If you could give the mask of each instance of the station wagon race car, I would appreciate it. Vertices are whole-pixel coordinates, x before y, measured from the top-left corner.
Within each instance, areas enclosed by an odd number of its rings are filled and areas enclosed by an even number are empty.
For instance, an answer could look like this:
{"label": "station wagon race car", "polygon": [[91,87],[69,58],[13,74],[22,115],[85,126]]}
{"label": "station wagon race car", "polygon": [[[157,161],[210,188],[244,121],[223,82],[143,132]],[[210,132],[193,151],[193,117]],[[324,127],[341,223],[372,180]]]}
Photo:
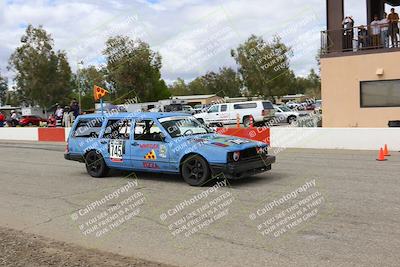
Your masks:
{"label": "station wagon race car", "polygon": [[245,139],[217,134],[190,115],[174,113],[120,113],[115,115],[105,116],[98,114],[78,116],[69,134],[65,155],[65,159],[85,163],[88,174],[94,177],[104,177],[112,169],[180,174],[187,183],[193,186],[199,186],[203,185],[212,179],[221,176],[228,179],[237,179],[270,170],[272,165],[275,161],[275,157],[268,155],[268,148],[266,144]]}

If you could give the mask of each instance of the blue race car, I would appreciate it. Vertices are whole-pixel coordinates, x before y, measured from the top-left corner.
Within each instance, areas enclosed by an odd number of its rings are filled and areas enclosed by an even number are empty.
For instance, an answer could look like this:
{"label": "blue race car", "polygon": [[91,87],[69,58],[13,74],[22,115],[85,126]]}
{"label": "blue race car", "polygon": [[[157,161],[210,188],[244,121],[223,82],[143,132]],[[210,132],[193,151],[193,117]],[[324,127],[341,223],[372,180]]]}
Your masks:
{"label": "blue race car", "polygon": [[187,183],[193,186],[201,186],[213,178],[223,174],[226,179],[237,179],[270,170],[272,165],[275,161],[275,157],[267,154],[267,144],[256,142],[245,139],[217,134],[190,115],[173,113],[121,113],[116,115],[104,116],[97,114],[79,116],[74,123],[69,135],[65,159],[85,163],[88,174],[94,177],[105,177],[109,169],[156,172],[180,174]]}

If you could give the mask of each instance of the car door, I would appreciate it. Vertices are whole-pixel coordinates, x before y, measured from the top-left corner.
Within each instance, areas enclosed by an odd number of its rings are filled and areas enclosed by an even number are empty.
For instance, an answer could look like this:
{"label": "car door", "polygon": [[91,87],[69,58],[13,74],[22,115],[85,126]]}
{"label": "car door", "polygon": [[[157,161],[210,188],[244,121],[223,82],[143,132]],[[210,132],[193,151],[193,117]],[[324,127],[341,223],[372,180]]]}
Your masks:
{"label": "car door", "polygon": [[164,137],[165,135],[162,130],[162,126],[156,120],[150,119],[144,119],[134,121],[133,138],[131,145],[132,163],[134,168],[139,170],[152,171],[167,171],[171,170],[170,159],[171,144],[164,141]]}
{"label": "car door", "polygon": [[132,119],[109,119],[106,124],[102,137],[100,140],[101,148],[101,152],[105,161],[108,166],[116,168],[125,169],[132,169],[131,145],[131,135]]}
{"label": "car door", "polygon": [[278,107],[274,107],[275,111],[275,116],[280,122],[285,121],[285,113]]}
{"label": "car door", "polygon": [[206,121],[207,123],[211,123],[220,122],[219,119],[219,117],[220,105],[214,105],[210,107],[207,112],[208,114]]}
{"label": "car door", "polygon": [[221,104],[219,108],[219,115],[217,112],[217,115],[220,123],[221,121],[224,125],[229,124],[230,124],[230,114],[228,110],[228,105],[226,104]]}

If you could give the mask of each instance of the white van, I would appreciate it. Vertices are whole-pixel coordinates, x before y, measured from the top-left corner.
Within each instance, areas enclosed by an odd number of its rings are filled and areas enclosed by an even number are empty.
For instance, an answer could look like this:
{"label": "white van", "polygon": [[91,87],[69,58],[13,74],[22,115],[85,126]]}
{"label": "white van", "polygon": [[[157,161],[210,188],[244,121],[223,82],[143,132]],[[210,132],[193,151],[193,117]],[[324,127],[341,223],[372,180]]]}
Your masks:
{"label": "white van", "polygon": [[222,125],[237,124],[237,119],[239,116],[240,123],[243,123],[244,127],[249,127],[251,118],[252,116],[254,124],[258,124],[267,122],[275,117],[275,111],[273,105],[270,101],[262,100],[264,101],[254,101],[234,103],[230,103],[216,104],[211,106],[206,112],[193,115],[199,120],[204,123],[212,125]]}

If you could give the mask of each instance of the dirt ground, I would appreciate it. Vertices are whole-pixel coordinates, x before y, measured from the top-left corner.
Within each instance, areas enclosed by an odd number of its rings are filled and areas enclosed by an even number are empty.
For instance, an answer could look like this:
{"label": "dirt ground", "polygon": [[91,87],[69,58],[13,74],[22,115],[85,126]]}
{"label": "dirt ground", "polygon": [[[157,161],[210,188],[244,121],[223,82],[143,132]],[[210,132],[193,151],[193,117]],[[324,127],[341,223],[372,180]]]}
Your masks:
{"label": "dirt ground", "polygon": [[116,266],[120,267],[131,266],[148,266],[161,267],[172,266],[123,256],[93,249],[88,249],[78,246],[56,241],[36,235],[26,233],[6,228],[0,227],[0,266],[28,266],[32,267],[41,266],[83,266],[87,267],[92,266]]}

